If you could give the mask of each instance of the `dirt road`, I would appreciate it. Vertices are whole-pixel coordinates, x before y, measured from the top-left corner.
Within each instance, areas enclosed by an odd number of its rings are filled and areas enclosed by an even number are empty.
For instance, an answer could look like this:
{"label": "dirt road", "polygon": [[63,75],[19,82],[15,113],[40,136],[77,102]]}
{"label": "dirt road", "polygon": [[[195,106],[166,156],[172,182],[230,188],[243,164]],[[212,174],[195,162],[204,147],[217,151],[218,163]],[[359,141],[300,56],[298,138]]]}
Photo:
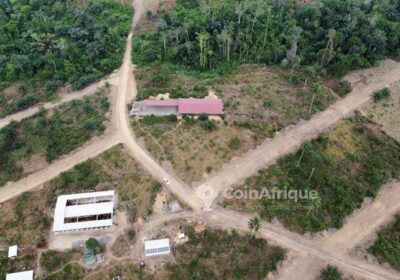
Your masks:
{"label": "dirt road", "polygon": [[[343,254],[335,250],[330,252],[321,246],[320,242],[313,241],[305,237],[289,231],[285,229],[277,227],[268,223],[264,223],[260,229],[259,234],[262,237],[273,241],[280,246],[284,248],[296,251],[301,257],[298,259],[302,260],[306,259],[308,255],[336,266],[345,271],[349,271],[356,275],[366,279],[377,280],[396,280],[400,279],[400,273],[392,270],[387,269],[378,265],[366,263],[355,259],[345,254]],[[228,228],[248,232],[248,222],[252,216],[218,208],[204,217],[207,225],[218,228],[226,229]],[[289,279],[287,274],[282,280],[294,279],[298,280],[299,275],[295,269],[290,273],[291,277]],[[304,270],[303,265],[309,261],[295,266]],[[310,265],[314,264],[310,261]]]}
{"label": "dirt road", "polygon": [[155,159],[151,157],[149,153],[142,149],[135,140],[133,132],[130,123],[128,112],[127,104],[133,100],[137,94],[137,89],[134,77],[132,72],[131,55],[131,42],[132,34],[129,34],[127,41],[126,50],[122,66],[119,75],[120,80],[118,93],[114,101],[113,119],[114,125],[121,137],[130,154],[139,162],[140,162],[151,175],[160,182],[163,182],[163,178],[168,178],[170,184],[166,185],[170,191],[189,206],[196,210],[200,210],[203,205],[193,190],[179,179],[170,174],[161,167]]}
{"label": "dirt road", "polygon": [[[359,263],[362,261],[350,256],[351,251],[369,241],[375,237],[380,228],[384,226],[392,220],[394,215],[400,211],[400,182],[391,182],[382,187],[377,197],[372,202],[369,198],[360,209],[347,218],[344,226],[340,229],[335,231],[331,230],[325,233],[325,237],[321,240],[316,240],[313,246],[320,248],[326,252],[336,256],[345,256],[346,259],[355,261]],[[306,256],[299,256],[282,267],[279,273],[270,280],[298,280],[297,275],[307,275],[306,279],[316,279],[311,277],[313,276],[329,263],[328,260],[323,261],[310,254]],[[386,270],[395,277],[386,279],[400,279],[400,273],[393,270]],[[375,264],[369,264],[376,272],[383,268]],[[346,272],[353,272],[349,268],[343,267]],[[304,274],[302,273],[309,271],[309,273]]]}
{"label": "dirt road", "polygon": [[97,140],[75,151],[66,157],[55,162],[46,168],[30,175],[16,182],[10,182],[5,186],[0,188],[0,203],[19,195],[24,192],[32,190],[50,180],[58,176],[62,172],[69,170],[76,165],[85,161],[90,158],[92,158],[109,149],[120,142],[120,138],[119,135],[113,135],[111,136]]}
{"label": "dirt road", "polygon": [[[262,144],[254,150],[248,152],[239,158],[235,159],[225,166],[219,171],[209,177],[203,184],[211,186],[218,192],[241,183],[247,178],[257,173],[257,171],[274,163],[283,156],[294,152],[299,148],[304,141],[313,139],[322,133],[331,130],[340,120],[349,116],[358,108],[370,101],[373,92],[394,83],[400,79],[400,63],[390,60],[386,60],[378,68],[355,72],[346,77],[352,82],[354,89],[349,95],[329,107],[326,111],[316,114],[308,121],[303,121],[298,124],[279,133],[272,139],[268,139]],[[369,73],[379,73],[374,76]]]}
{"label": "dirt road", "polygon": [[35,106],[31,107],[28,109],[8,116],[0,119],[0,129],[7,125],[12,121],[20,121],[24,119],[32,116],[38,112],[40,108],[51,109],[59,106],[63,104],[77,99],[81,99],[87,96],[96,92],[97,90],[105,85],[107,81],[111,83],[114,79],[111,77],[102,80],[96,83],[90,85],[82,90],[76,91],[66,94],[62,96],[61,100],[53,103],[49,102]]}

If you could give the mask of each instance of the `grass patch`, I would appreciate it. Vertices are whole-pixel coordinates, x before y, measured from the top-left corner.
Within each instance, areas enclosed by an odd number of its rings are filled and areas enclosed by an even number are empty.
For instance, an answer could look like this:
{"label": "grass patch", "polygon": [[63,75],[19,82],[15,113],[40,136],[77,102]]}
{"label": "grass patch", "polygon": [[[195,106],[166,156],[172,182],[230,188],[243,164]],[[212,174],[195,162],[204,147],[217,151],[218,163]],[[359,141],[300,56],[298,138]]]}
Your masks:
{"label": "grass patch", "polygon": [[394,269],[400,270],[400,214],[396,215],[394,223],[390,225],[378,233],[378,238],[376,242],[369,248],[369,252],[374,255],[378,259],[380,263],[389,263]]}
{"label": "grass patch", "polygon": [[41,257],[40,258],[40,265],[43,271],[47,273],[50,273],[62,268],[62,267],[71,262],[75,261],[79,261],[83,255],[82,251],[78,250],[71,250],[64,252],[57,251],[53,250],[49,250],[47,251],[42,253]]}
{"label": "grass patch", "polygon": [[[139,120],[134,120],[132,124],[135,134],[139,137],[143,137],[145,144],[147,150],[160,161],[168,160],[182,180],[190,184],[194,181],[199,181],[203,178],[203,174],[219,168],[224,163],[229,161],[233,156],[237,156],[244,152],[247,146],[252,144],[252,139],[247,139],[245,135],[241,135],[240,130],[235,127],[227,126],[220,124],[214,127],[210,130],[208,126],[204,127],[202,121],[190,118],[186,118],[182,121],[178,121],[172,120],[167,117],[146,117]],[[232,145],[229,141],[230,138],[239,139],[241,144],[237,146],[237,140],[234,141],[232,150]]]}
{"label": "grass patch", "polygon": [[365,197],[374,197],[382,185],[392,178],[400,178],[400,144],[382,132],[378,126],[361,117],[356,117],[344,121],[332,132],[321,135],[314,141],[305,143],[296,153],[286,156],[269,168],[261,171],[257,175],[246,180],[246,184],[239,188],[259,189],[266,187],[271,193],[274,187],[281,190],[315,190],[319,193],[316,199],[294,201],[289,199],[233,200],[228,200],[224,203],[226,207],[244,205],[248,210],[258,207],[261,217],[270,220],[275,216],[288,228],[299,232],[320,231],[333,227],[338,228],[342,226],[345,217],[360,207]]}
{"label": "grass patch", "polygon": [[190,227],[187,232],[189,237],[189,241],[182,245],[178,245],[175,252],[175,256],[177,264],[167,264],[166,269],[168,272],[168,279],[264,279],[271,271],[275,270],[278,263],[284,259],[284,252],[279,248],[268,245],[266,240],[251,238],[248,236],[242,236],[233,231],[231,234],[226,231],[215,231],[207,229],[201,233],[197,233]]}
{"label": "grass patch", "polygon": [[42,164],[49,163],[63,155],[68,153],[79,147],[85,142],[95,135],[100,135],[105,129],[106,114],[109,110],[108,99],[108,89],[102,89],[92,96],[86,97],[82,100],[77,100],[67,103],[52,111],[43,110],[34,116],[30,118],[25,119],[20,122],[13,122],[0,130],[0,152],[2,156],[0,159],[0,186],[11,180],[15,181],[27,174],[33,171]]}

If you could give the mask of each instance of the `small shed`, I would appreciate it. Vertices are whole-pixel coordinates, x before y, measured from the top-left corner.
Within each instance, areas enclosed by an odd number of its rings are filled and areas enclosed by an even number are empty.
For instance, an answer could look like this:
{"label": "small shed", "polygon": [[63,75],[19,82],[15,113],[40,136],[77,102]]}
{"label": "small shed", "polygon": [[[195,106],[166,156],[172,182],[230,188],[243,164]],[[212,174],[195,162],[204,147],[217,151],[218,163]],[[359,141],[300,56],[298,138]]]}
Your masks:
{"label": "small shed", "polygon": [[152,256],[168,254],[170,253],[170,249],[169,238],[164,239],[152,240],[145,241],[145,255],[148,256]]}
{"label": "small shed", "polygon": [[8,258],[13,259],[17,257],[18,251],[18,246],[16,245],[9,247],[8,254]]}
{"label": "small shed", "polygon": [[6,280],[33,280],[33,270],[29,270],[31,271],[26,271],[14,273],[11,273],[6,275]]}

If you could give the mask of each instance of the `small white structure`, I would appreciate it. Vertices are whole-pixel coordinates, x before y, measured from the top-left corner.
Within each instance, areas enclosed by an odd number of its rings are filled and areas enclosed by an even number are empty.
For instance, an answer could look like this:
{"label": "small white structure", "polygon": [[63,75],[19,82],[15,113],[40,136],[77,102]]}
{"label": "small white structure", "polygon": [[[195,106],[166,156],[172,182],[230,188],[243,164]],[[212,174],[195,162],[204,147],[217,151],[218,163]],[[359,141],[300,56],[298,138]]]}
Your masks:
{"label": "small white structure", "polygon": [[170,248],[169,239],[167,238],[165,239],[153,240],[145,241],[145,255],[148,256],[152,256],[168,254],[170,253]]}
{"label": "small white structure", "polygon": [[9,247],[8,254],[8,258],[13,259],[17,257],[18,251],[18,246],[16,245]]}
{"label": "small white structure", "polygon": [[113,226],[113,221],[116,197],[115,191],[104,191],[102,192],[96,192],[76,194],[64,195],[58,197],[55,209],[53,231],[58,232],[108,227]]}
{"label": "small white structure", "polygon": [[185,234],[183,233],[179,233],[178,236],[179,239],[181,240],[185,238]]}
{"label": "small white structure", "polygon": [[29,270],[31,271],[26,271],[14,273],[11,273],[6,275],[6,280],[33,280],[33,270]]}

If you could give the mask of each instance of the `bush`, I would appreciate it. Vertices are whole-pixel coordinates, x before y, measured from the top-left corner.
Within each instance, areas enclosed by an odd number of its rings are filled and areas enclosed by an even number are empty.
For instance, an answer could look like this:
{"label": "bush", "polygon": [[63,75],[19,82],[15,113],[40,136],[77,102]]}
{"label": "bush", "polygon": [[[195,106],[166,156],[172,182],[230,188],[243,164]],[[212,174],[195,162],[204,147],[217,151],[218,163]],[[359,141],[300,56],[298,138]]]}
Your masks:
{"label": "bush", "polygon": [[241,140],[237,137],[234,137],[229,140],[228,145],[232,150],[236,150],[240,148],[241,144]]}
{"label": "bush", "polygon": [[210,131],[215,129],[217,125],[215,121],[211,120],[205,120],[207,121],[203,121],[202,120],[201,125],[205,130],[209,130]]}
{"label": "bush", "polygon": [[377,91],[375,91],[373,95],[374,101],[374,102],[378,102],[384,99],[386,99],[390,96],[391,92],[392,91],[388,88],[384,88],[384,89]]}
{"label": "bush", "polygon": [[337,269],[339,268],[335,267],[329,265],[329,266],[322,270],[320,277],[321,280],[341,280],[342,278],[342,273]]}
{"label": "bush", "polygon": [[94,238],[89,238],[86,242],[86,248],[90,250],[93,250],[95,254],[101,253],[104,252],[105,247],[101,244],[100,244],[98,240]]}

